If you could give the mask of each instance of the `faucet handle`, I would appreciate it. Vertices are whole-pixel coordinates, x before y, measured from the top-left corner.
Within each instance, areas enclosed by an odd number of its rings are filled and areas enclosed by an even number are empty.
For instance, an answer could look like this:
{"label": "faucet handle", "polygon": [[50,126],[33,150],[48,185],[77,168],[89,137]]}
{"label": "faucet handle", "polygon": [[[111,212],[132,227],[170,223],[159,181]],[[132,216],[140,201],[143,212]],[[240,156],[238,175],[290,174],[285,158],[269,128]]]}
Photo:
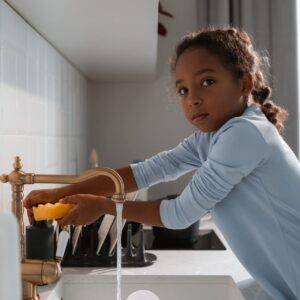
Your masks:
{"label": "faucet handle", "polygon": [[8,182],[8,175],[4,174],[3,174],[1,175],[0,176],[0,181],[4,183]]}

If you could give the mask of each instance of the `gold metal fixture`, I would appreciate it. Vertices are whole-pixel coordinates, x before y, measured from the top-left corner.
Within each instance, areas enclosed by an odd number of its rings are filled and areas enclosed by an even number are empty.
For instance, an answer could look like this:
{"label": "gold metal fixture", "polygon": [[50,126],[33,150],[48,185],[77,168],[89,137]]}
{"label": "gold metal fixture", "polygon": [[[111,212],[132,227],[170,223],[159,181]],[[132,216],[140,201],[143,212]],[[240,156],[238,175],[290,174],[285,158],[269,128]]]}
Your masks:
{"label": "gold metal fixture", "polygon": [[12,211],[15,214],[19,224],[20,252],[21,270],[22,274],[23,300],[35,300],[39,299],[37,291],[37,284],[47,284],[57,282],[61,276],[61,270],[59,262],[52,260],[33,260],[25,259],[24,249],[25,249],[24,239],[23,198],[24,184],[44,183],[67,184],[79,183],[93,177],[102,175],[107,176],[113,180],[115,187],[115,192],[111,199],[117,203],[124,202],[126,198],[123,181],[121,177],[115,170],[108,168],[97,168],[90,170],[78,175],[46,175],[30,173],[25,173],[22,169],[22,165],[20,157],[16,156],[13,164],[14,170],[8,175],[4,174],[0,176],[0,181],[4,183],[9,182],[12,188],[12,201],[11,205]]}

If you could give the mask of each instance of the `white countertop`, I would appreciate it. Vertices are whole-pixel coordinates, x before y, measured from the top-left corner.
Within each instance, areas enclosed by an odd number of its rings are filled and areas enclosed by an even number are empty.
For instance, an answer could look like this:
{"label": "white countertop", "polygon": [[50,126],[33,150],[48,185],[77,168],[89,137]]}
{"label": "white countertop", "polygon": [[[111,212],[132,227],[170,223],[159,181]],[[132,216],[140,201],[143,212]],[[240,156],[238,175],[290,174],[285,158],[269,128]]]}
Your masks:
{"label": "white countertop", "polygon": [[[236,283],[252,278],[251,276],[240,263],[233,253],[219,230],[213,222],[209,220],[201,220],[200,229],[213,229],[219,237],[227,250],[182,250],[178,251],[174,250],[153,251],[149,251],[157,256],[157,260],[153,265],[146,267],[132,268],[122,268],[122,275],[184,275],[188,276],[197,275],[230,275]],[[63,276],[60,282],[55,285],[40,287],[39,292],[42,300],[46,300],[57,299],[54,297],[62,288],[62,281],[65,283],[82,283],[84,282],[95,283],[102,280],[104,276],[116,276],[116,269],[104,268],[94,267],[96,268],[63,268]]]}

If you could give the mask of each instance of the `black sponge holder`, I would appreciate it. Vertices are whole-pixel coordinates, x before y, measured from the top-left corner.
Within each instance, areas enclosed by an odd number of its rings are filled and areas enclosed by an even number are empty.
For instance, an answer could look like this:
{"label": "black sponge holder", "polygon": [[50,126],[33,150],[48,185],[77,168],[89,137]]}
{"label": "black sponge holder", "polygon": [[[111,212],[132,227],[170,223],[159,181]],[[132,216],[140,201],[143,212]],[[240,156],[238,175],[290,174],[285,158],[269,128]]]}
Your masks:
{"label": "black sponge holder", "polygon": [[[64,267],[115,267],[117,262],[117,256],[116,245],[112,254],[109,254],[110,240],[109,234],[104,242],[98,256],[96,253],[98,242],[98,230],[101,222],[101,218],[92,224],[82,227],[81,233],[78,239],[77,249],[73,255],[72,250],[72,236],[73,236],[75,227],[71,225],[70,238],[61,265]],[[143,226],[141,223],[138,229],[139,243],[135,246],[132,241],[132,225],[128,223],[126,235],[126,246],[122,248],[122,267],[143,267],[151,265],[155,262],[157,258],[154,254],[145,252]],[[125,232],[123,232],[124,237]]]}

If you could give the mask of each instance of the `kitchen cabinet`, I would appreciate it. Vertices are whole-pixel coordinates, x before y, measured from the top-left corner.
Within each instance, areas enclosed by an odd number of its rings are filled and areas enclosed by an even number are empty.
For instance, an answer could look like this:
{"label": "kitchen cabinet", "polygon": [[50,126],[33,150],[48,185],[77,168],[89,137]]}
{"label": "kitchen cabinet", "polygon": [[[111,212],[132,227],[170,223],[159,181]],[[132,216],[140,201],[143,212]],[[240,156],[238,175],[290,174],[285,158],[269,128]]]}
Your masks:
{"label": "kitchen cabinet", "polygon": [[5,1],[15,10],[81,72],[89,79],[95,81],[133,81],[154,79],[156,70],[158,15],[158,0],[91,0],[87,1],[79,0],[28,0],[24,1],[14,0]]}

